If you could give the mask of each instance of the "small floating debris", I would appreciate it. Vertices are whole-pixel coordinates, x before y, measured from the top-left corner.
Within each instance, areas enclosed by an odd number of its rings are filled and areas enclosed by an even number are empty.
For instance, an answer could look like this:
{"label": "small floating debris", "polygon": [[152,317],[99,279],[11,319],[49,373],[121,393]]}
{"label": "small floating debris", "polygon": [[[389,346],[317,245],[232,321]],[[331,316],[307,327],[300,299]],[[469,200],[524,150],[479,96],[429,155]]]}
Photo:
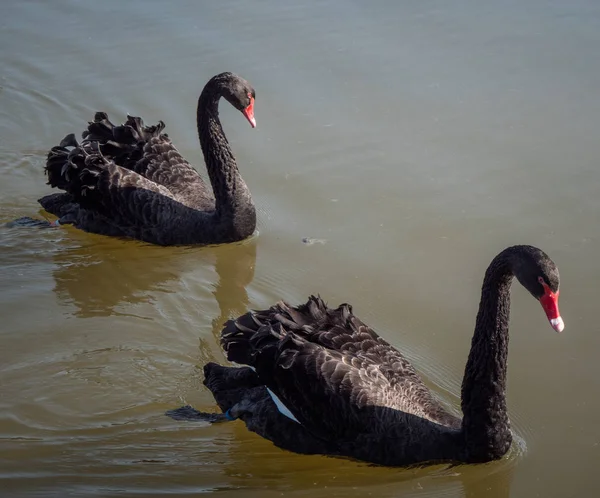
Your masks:
{"label": "small floating debris", "polygon": [[302,242],[307,245],[320,244],[325,244],[327,241],[327,239],[323,239],[308,237],[304,237],[303,239],[302,237]]}

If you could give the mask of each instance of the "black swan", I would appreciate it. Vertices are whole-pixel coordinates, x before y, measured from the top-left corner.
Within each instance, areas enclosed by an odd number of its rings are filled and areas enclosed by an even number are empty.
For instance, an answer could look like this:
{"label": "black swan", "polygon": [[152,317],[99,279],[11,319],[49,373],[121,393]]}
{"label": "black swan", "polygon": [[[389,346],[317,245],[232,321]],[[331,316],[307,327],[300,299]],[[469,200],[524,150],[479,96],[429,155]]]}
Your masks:
{"label": "black swan", "polygon": [[219,120],[218,105],[221,96],[243,113],[252,126],[256,126],[254,111],[255,92],[248,82],[233,73],[226,72],[210,78],[197,101],[197,128],[212,191],[191,164],[182,157],[167,135],[162,133],[164,122],[146,128],[140,118],[128,116],[126,123],[120,126],[113,125],[105,113],[98,112],[83,134],[83,141],[79,144],[72,133],[49,152],[45,169],[48,176],[48,184],[67,192],[43,197],[39,201],[44,209],[58,217],[56,224],[72,224],[85,231],[114,236],[125,236],[160,245],[191,244],[211,244],[237,241],[252,235],[256,226],[256,212],[248,187],[240,175],[232,152]]}
{"label": "black swan", "polygon": [[224,414],[206,414],[188,406],[166,413],[174,418],[216,421],[242,419],[248,428],[282,448],[301,453],[341,456],[384,465],[403,465],[446,461],[475,463],[498,459],[507,452],[512,440],[505,398],[510,298],[510,288],[513,276],[540,302],[553,328],[560,333],[565,326],[558,310],[559,272],[553,261],[538,248],[522,245],[507,248],[494,258],[485,274],[472,344],[462,384],[462,420],[448,412],[428,389],[412,366],[400,353],[355,316],[350,305],[344,303],[336,309],[329,309],[320,297],[311,296],[306,304],[296,307],[280,302],[267,310],[248,313],[226,323],[221,335],[221,341],[229,360],[249,366],[238,368],[209,363],[204,367],[205,383]]}

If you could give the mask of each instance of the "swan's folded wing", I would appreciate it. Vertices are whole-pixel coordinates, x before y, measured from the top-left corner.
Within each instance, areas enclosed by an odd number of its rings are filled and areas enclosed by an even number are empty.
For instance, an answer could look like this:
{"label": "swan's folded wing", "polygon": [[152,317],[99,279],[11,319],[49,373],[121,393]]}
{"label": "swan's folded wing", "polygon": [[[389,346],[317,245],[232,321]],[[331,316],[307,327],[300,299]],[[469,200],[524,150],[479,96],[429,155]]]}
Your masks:
{"label": "swan's folded wing", "polygon": [[206,197],[207,204],[212,205],[213,194],[206,186],[203,180],[197,171],[179,152],[166,135],[152,138],[143,144],[140,159],[130,168],[150,180],[166,187],[177,196],[188,197],[201,195]]}
{"label": "swan's folded wing", "polygon": [[346,440],[365,433],[388,433],[391,427],[412,426],[415,419],[429,419],[426,406],[429,394],[420,392],[416,383],[403,383],[402,379],[391,379],[386,375],[385,367],[364,356],[334,351],[309,341],[280,327],[263,326],[252,338],[254,353],[254,366],[260,378],[299,422],[314,435],[329,440]]}
{"label": "swan's folded wing", "polygon": [[121,226],[134,225],[142,225],[148,227],[157,227],[172,222],[176,213],[177,203],[173,200],[173,195],[167,188],[152,181],[133,171],[121,167],[110,161],[97,158],[93,167],[90,160],[88,168],[84,169],[81,174],[82,187],[77,196],[82,207],[95,210],[115,221]]}

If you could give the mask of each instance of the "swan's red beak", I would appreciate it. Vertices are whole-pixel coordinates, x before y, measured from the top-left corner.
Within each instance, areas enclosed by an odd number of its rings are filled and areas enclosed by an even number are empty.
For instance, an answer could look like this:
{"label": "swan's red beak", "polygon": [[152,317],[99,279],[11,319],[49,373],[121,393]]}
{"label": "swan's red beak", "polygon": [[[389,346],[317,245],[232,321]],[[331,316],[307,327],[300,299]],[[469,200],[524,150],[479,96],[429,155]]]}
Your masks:
{"label": "swan's red beak", "polygon": [[254,115],[254,99],[252,96],[250,99],[250,103],[246,108],[242,110],[242,112],[246,118],[250,123],[253,129],[254,128],[256,127],[256,121]]}
{"label": "swan's red beak", "polygon": [[554,330],[560,333],[564,330],[564,322],[560,314],[558,304],[559,290],[555,294],[545,282],[543,286],[545,294],[540,298],[540,302]]}

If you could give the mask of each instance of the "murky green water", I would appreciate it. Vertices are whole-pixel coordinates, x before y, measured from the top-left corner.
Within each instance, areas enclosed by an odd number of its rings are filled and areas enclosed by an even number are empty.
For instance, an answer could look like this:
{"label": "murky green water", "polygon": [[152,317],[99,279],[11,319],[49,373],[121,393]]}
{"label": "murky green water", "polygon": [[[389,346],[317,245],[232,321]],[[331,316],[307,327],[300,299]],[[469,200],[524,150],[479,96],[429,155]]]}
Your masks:
{"label": "murky green water", "polygon": [[[41,213],[35,199],[48,192],[42,170],[46,151],[70,131],[79,132],[97,109],[107,111],[116,122],[130,112],[153,122],[163,118],[176,145],[203,170],[193,119],[197,96],[208,77],[227,69],[241,74],[255,86],[257,129],[253,131],[234,109],[222,106],[224,126],[259,210],[259,236],[241,244],[210,248],[160,248],[87,234],[68,227],[55,230],[0,229],[0,488],[3,496],[171,496],[218,492],[222,496],[350,496],[588,497],[600,491],[599,378],[596,286],[600,277],[598,223],[600,216],[600,7],[595,1],[457,2],[234,1],[222,2],[86,2],[5,1],[0,8],[0,222]],[[432,386],[456,407],[485,266],[500,249],[515,243],[537,244],[552,256],[562,272],[561,308],[567,327],[560,337],[552,331],[537,304],[519,287],[513,291],[508,403],[517,442],[503,461],[476,466],[385,469],[337,459],[292,455],[247,432],[241,423],[208,425],[177,423],[162,413],[185,402],[210,411],[215,403],[201,384],[201,365],[223,357],[216,340],[220,325],[227,317],[283,299],[298,303],[317,291],[333,305],[349,300],[362,318],[407,354]],[[323,239],[324,243],[304,244],[304,237]]]}

